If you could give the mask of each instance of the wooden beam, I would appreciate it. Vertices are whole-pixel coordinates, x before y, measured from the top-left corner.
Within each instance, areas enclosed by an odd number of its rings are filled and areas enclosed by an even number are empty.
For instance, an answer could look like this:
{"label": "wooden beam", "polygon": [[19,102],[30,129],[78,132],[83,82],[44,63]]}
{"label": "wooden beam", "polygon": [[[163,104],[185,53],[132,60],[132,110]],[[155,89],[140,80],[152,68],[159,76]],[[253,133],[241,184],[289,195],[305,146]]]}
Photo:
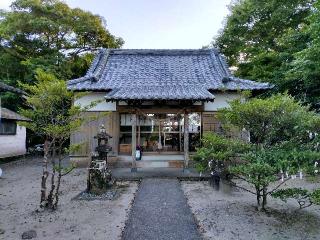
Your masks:
{"label": "wooden beam", "polygon": [[136,134],[137,120],[137,116],[135,112],[131,114],[132,122],[132,166],[131,170],[132,172],[136,172],[137,171],[136,162]]}
{"label": "wooden beam", "polygon": [[187,111],[185,111],[184,114],[184,167],[185,169],[188,168],[189,162],[189,116]]}
{"label": "wooden beam", "polygon": [[[163,105],[163,107],[156,106],[150,105],[152,106],[143,106],[143,105],[138,107],[140,112],[147,113],[178,113],[178,112],[182,113],[183,111],[183,109],[176,106],[173,106]],[[117,107],[117,111],[120,113],[126,113],[131,112],[137,107],[125,105],[118,105]],[[187,107],[185,108],[189,110],[189,112],[203,112],[204,110],[204,106],[202,105],[192,105],[194,106]]]}

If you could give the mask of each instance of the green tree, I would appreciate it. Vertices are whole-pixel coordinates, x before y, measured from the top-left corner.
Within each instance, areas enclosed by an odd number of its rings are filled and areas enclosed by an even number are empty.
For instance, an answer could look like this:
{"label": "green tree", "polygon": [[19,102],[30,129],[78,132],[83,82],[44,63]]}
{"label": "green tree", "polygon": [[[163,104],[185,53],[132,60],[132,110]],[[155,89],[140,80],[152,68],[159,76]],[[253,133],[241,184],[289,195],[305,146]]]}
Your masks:
{"label": "green tree", "polygon": [[[294,96],[300,96],[306,92],[299,90],[308,87],[303,81],[296,78],[286,78],[287,72],[292,69],[291,63],[294,61],[296,53],[305,49],[309,43],[311,33],[305,30],[310,21],[309,16],[313,13],[314,9],[312,6],[317,0],[271,0],[267,1],[255,0],[238,0],[231,3],[230,8],[230,14],[227,18],[224,26],[220,33],[213,42],[213,46],[219,48],[228,60],[229,64],[238,68],[235,74],[240,77],[259,81],[270,82],[275,85],[273,92],[283,92],[287,91]],[[307,99],[306,103],[312,103],[311,99]]]}
{"label": "green tree", "polygon": [[272,0],[268,1],[250,0],[236,0],[231,3],[229,7],[230,13],[221,32],[215,40],[213,44],[221,49],[221,51],[225,54],[231,65],[242,67],[241,61],[248,62],[248,67],[250,67],[249,63],[253,61],[255,57],[261,53],[275,53],[279,52],[279,47],[278,38],[286,34],[289,29],[298,30],[300,25],[306,21],[306,17],[310,15],[311,11],[311,7],[315,0]]}
{"label": "green tree", "polygon": [[[202,143],[200,148],[198,148],[196,154],[192,157],[196,162],[196,166],[198,171],[204,171],[208,170],[213,171],[216,167],[220,170],[226,169],[227,166],[232,165],[232,161],[237,159],[236,158],[239,154],[247,151],[249,147],[247,143],[239,139],[226,138],[226,137],[213,133],[205,133],[201,140]],[[208,166],[210,161],[212,166]]]}
{"label": "green tree", "polygon": [[237,99],[231,102],[230,103],[230,108],[221,109],[218,113],[219,119],[224,123],[224,127],[227,128],[233,127],[239,129],[237,130],[245,129],[250,132],[250,142],[258,147],[268,147],[276,144],[288,142],[289,141],[294,143],[307,142],[309,138],[305,131],[319,132],[320,128],[315,122],[320,119],[317,114],[312,111],[309,111],[309,106],[303,106],[292,97],[286,94],[277,94],[265,99],[257,98],[248,99],[245,103],[242,99]]}
{"label": "green tree", "polygon": [[310,35],[309,40],[306,48],[294,54],[294,60],[286,74],[284,83],[291,86],[291,92],[305,103],[310,103],[314,109],[320,110],[320,41],[319,37],[320,33],[320,1],[317,1],[314,7],[312,15],[308,18],[309,24],[303,27],[302,32],[306,35]]}
{"label": "green tree", "polygon": [[[64,156],[65,145],[69,139],[71,133],[75,131],[87,120],[82,113],[95,104],[94,102],[89,106],[83,107],[75,106],[71,103],[78,96],[67,90],[65,81],[57,79],[54,75],[46,73],[42,71],[37,71],[36,80],[38,81],[33,85],[27,84],[23,84],[24,89],[29,94],[26,98],[26,103],[31,108],[25,109],[21,109],[20,113],[32,120],[31,122],[21,123],[45,139],[44,148],[44,157],[41,182],[41,194],[40,207],[52,209],[57,209],[59,198],[59,191],[61,182],[61,178],[72,170],[72,166],[64,168],[62,165],[63,156]],[[47,178],[51,176],[49,190],[47,186]],[[72,149],[80,146],[71,146]]]}
{"label": "green tree", "polygon": [[[100,48],[120,48],[123,44],[123,40],[111,34],[106,28],[106,22],[101,16],[76,8],[70,8],[65,2],[58,0],[17,0],[12,3],[10,11],[0,11],[0,79],[13,86],[17,86],[18,81],[25,83],[31,83],[35,80],[34,76],[37,69],[40,68],[55,75],[61,79],[70,79],[83,75],[92,60],[92,52]],[[4,103],[7,102],[5,97]],[[11,99],[10,103],[14,103]]]}
{"label": "green tree", "polygon": [[[267,203],[267,198],[269,195],[283,199],[289,198],[288,191],[294,192],[296,188],[281,189],[280,187],[286,182],[291,180],[292,176],[295,177],[297,173],[314,174],[315,169],[314,166],[314,162],[320,157],[320,153],[301,146],[295,146],[295,148],[279,145],[263,149],[262,147],[257,149],[253,148],[248,152],[242,155],[241,158],[244,162],[235,166],[228,168],[235,177],[250,184],[254,188],[254,192],[251,187],[248,187],[238,182],[231,181],[232,185],[239,187],[255,195],[256,195],[258,209],[265,210]],[[280,180],[279,175],[282,175],[283,180]],[[317,191],[310,193],[310,195],[314,195]],[[318,204],[315,200],[314,204]]]}
{"label": "green tree", "polygon": [[[278,94],[265,99],[252,98],[244,102],[239,99],[230,102],[230,108],[221,109],[218,113],[218,117],[222,122],[225,129],[231,128],[240,131],[244,129],[250,133],[250,137],[249,146],[245,148],[241,147],[243,143],[235,141],[230,144],[223,144],[228,147],[216,148],[208,147],[207,151],[212,151],[211,156],[216,157],[223,156],[224,161],[228,162],[232,161],[230,152],[234,155],[238,156],[241,160],[229,167],[229,170],[240,182],[231,181],[230,183],[247,191],[256,195],[257,199],[258,208],[264,210],[267,203],[267,196],[275,194],[285,182],[291,179],[286,175],[295,175],[299,172],[309,173],[310,174],[314,173],[314,162],[320,158],[319,148],[319,140],[318,135],[314,134],[320,132],[320,118],[315,112],[309,111],[308,107],[302,105],[291,97],[287,95],[282,95]],[[207,146],[218,146],[219,143],[231,140],[226,140],[222,141],[220,136],[217,142],[217,138],[212,138]],[[245,184],[241,184],[241,180],[249,183],[250,187]],[[277,177],[282,174],[282,181]],[[270,183],[274,183],[272,188]]]}

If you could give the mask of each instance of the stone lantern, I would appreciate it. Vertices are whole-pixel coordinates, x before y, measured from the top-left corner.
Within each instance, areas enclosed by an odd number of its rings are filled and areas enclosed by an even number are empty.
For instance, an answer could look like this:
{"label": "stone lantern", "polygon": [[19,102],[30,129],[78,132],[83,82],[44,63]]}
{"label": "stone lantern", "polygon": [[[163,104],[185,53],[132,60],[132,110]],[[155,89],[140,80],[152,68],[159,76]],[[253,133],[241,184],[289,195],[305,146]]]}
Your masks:
{"label": "stone lantern", "polygon": [[108,168],[107,155],[113,149],[108,144],[109,139],[113,137],[106,132],[104,125],[101,125],[98,134],[94,138],[98,140],[98,145],[95,149],[96,153],[92,155],[89,166],[88,171],[87,191],[91,193],[98,194],[104,193],[107,189],[111,187],[114,183],[110,169]]}
{"label": "stone lantern", "polygon": [[[112,147],[108,145],[108,142],[111,137],[112,139],[112,136],[107,133],[105,128],[103,124],[100,127],[99,132],[94,138],[98,140],[98,145],[95,149],[95,150],[98,154],[98,156],[97,156],[99,160],[105,160],[105,161],[107,165],[107,155],[111,150],[112,152]],[[96,159],[96,156],[95,157]]]}

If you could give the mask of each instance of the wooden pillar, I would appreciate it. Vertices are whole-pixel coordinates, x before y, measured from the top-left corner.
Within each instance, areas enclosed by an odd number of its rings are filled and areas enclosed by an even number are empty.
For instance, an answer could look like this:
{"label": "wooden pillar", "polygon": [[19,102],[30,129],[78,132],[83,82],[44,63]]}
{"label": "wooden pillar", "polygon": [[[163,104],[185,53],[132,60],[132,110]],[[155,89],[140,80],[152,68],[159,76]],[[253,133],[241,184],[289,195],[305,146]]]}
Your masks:
{"label": "wooden pillar", "polygon": [[132,166],[131,170],[132,172],[136,172],[137,171],[136,162],[136,135],[137,121],[137,117],[136,113],[132,113],[131,117],[132,125]]}
{"label": "wooden pillar", "polygon": [[182,130],[182,125],[180,124],[181,122],[181,120],[179,120],[179,150],[181,153],[182,149],[182,132],[181,134]]}
{"label": "wooden pillar", "polygon": [[117,157],[119,154],[119,145],[120,127],[120,116],[119,112],[112,112],[113,118],[112,118],[113,123],[112,125],[113,127],[112,132],[113,152]]}
{"label": "wooden pillar", "polygon": [[188,115],[189,116],[187,111],[185,111],[184,114],[184,168],[187,169],[189,164],[189,119]]}
{"label": "wooden pillar", "polygon": [[137,124],[138,128],[137,141],[137,145],[140,146],[141,146],[141,141],[140,143],[141,135],[141,128],[140,121],[140,117],[141,116],[137,115]]}

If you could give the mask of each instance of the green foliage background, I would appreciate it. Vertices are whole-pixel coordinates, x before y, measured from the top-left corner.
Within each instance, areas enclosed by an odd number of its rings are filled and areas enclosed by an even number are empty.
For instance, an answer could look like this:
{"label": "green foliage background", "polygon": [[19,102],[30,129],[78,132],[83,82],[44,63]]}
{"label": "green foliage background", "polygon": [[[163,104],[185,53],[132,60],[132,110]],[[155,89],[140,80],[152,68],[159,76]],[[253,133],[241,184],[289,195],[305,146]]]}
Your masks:
{"label": "green foliage background", "polygon": [[220,33],[214,40],[212,45],[220,49],[222,53],[226,56],[230,65],[237,67],[236,75],[240,77],[259,81],[270,82],[275,85],[272,93],[287,92],[301,101],[305,104],[310,104],[313,109],[320,110],[320,41],[319,37],[320,33],[320,0],[270,0],[266,1],[256,0],[235,0],[229,7],[230,13],[226,20],[223,28]]}
{"label": "green foliage background", "polygon": [[[70,8],[65,2],[58,0],[17,0],[12,3],[10,11],[0,11],[0,80],[12,86],[18,87],[18,82],[33,84],[35,81],[35,77],[37,69],[41,69],[48,73],[54,74],[59,79],[67,80],[84,75],[92,60],[94,51],[100,48],[118,48],[122,46],[124,42],[122,39],[113,35],[107,30],[105,20],[101,16],[76,8]],[[6,107],[16,111],[20,105],[16,95],[6,93],[2,98],[2,104]]]}

